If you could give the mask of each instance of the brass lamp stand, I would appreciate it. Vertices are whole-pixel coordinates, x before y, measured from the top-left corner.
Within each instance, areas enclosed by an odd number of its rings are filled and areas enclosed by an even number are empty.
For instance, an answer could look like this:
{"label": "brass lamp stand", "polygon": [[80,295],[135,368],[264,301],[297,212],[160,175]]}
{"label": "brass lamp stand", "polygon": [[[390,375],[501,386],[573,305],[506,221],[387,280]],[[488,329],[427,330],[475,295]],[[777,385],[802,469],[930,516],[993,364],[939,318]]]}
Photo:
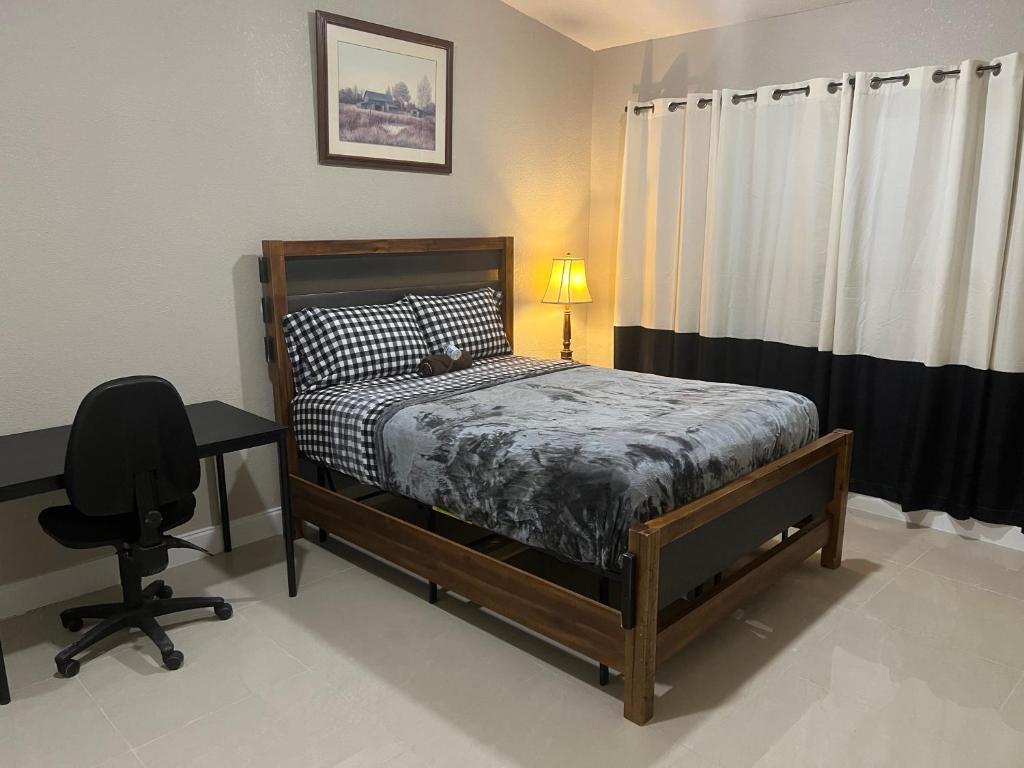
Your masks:
{"label": "brass lamp stand", "polygon": [[583,259],[573,257],[567,252],[565,257],[553,259],[549,283],[542,302],[564,304],[563,335],[563,347],[561,351],[561,360],[572,360],[571,339],[571,305],[591,302],[592,298],[587,285],[585,263]]}

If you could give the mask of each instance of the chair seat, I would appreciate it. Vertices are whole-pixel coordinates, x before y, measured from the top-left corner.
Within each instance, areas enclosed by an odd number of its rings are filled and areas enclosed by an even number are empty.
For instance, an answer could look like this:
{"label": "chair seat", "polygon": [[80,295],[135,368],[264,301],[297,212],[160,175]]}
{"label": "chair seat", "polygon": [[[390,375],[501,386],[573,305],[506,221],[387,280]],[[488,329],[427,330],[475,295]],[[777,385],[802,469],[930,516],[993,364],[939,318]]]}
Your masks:
{"label": "chair seat", "polygon": [[[137,541],[139,537],[138,517],[134,514],[88,517],[70,504],[45,508],[39,515],[39,523],[46,533],[63,546],[70,548],[86,549],[103,546],[119,546],[127,542]],[[161,511],[163,518],[160,528],[162,532],[178,526],[190,519],[194,512],[196,502],[193,495],[187,498],[162,506]]]}

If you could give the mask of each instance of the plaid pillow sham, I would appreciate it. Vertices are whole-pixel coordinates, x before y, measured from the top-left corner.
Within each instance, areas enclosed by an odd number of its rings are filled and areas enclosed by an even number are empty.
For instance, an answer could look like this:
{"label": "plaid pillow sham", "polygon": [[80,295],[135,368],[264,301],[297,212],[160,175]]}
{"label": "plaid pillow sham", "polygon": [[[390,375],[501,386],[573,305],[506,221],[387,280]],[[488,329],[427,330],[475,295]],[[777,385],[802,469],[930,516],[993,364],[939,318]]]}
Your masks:
{"label": "plaid pillow sham", "polygon": [[413,309],[430,352],[434,354],[443,352],[445,344],[450,342],[463,351],[469,351],[476,360],[512,352],[511,347],[505,334],[498,308],[498,296],[494,289],[489,287],[463,293],[446,295],[423,295],[411,294],[405,297]]}
{"label": "plaid pillow sham", "polygon": [[292,365],[296,391],[301,392],[339,384],[414,372],[427,353],[427,346],[411,307],[402,301],[390,304],[337,308],[308,308],[286,315],[283,320],[286,345]]}

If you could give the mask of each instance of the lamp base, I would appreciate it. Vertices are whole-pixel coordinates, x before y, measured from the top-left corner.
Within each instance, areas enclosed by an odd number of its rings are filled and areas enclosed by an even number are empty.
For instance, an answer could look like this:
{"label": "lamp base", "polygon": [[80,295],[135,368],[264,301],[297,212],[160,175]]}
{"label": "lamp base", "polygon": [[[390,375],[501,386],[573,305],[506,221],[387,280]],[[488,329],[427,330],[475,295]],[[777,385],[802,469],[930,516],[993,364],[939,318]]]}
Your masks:
{"label": "lamp base", "polygon": [[570,361],[573,360],[571,346],[571,318],[570,305],[566,304],[564,309],[563,332],[563,348],[561,351],[561,359]]}

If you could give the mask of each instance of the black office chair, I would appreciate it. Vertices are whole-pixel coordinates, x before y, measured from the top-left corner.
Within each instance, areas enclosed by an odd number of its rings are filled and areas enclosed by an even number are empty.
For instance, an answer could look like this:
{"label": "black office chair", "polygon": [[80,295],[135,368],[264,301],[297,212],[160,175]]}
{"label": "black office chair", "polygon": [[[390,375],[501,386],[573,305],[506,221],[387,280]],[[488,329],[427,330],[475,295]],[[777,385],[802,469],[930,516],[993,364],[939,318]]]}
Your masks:
{"label": "black office chair", "polygon": [[99,623],[54,657],[58,672],[68,678],[78,674],[79,662],[73,657],[121,628],[138,627],[157,645],[167,669],[179,669],[184,659],[157,622],[157,616],[200,608],[213,608],[218,619],[230,619],[233,608],[220,597],[172,598],[172,588],[159,579],[142,588],[142,578],[165,570],[170,547],[201,548],[164,533],[192,518],[196,503],[194,493],[200,483],[200,468],[195,440],[182,400],[173,386],[163,379],[146,375],[113,380],[96,387],[81,402],[71,429],[65,463],[65,486],[71,505],[46,508],[38,517],[42,528],[63,546],[79,549],[113,546],[118,556],[123,602],[71,608],[60,613],[63,626],[72,632],[82,629],[84,619],[100,619]]}

